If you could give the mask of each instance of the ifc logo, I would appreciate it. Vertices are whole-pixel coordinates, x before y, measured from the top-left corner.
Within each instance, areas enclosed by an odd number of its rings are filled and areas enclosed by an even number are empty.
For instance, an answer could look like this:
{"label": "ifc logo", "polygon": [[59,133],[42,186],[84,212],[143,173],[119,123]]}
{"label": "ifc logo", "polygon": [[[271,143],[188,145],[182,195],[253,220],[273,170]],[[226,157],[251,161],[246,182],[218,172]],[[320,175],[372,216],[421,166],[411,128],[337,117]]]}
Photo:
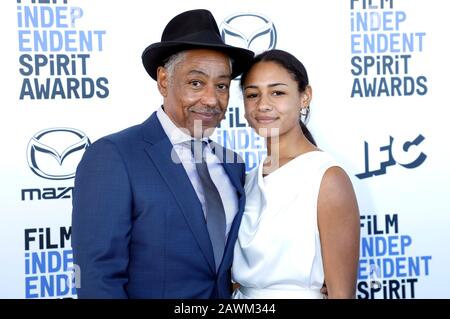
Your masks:
{"label": "ifc logo", "polygon": [[28,145],[27,152],[27,158],[30,169],[37,175],[43,178],[54,180],[62,180],[74,178],[77,166],[85,150],[91,143],[86,134],[79,130],[72,128],[49,128],[41,131],[35,134],[31,139]]}
{"label": "ifc logo", "polygon": [[222,38],[227,44],[252,50],[257,54],[267,50],[274,49],[277,41],[277,32],[275,26],[271,20],[265,16],[260,14],[247,12],[248,13],[239,13],[231,15],[224,19],[220,26],[221,34]]}

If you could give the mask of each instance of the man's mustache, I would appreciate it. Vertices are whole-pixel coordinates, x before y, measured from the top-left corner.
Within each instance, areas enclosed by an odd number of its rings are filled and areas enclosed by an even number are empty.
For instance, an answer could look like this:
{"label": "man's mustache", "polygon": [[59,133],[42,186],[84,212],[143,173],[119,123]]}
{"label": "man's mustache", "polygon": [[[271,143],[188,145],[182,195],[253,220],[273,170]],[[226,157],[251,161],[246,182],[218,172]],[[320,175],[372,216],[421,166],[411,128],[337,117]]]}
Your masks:
{"label": "man's mustache", "polygon": [[197,113],[214,114],[212,115],[221,114],[222,112],[222,110],[218,108],[198,107],[191,107],[190,106],[189,111]]}

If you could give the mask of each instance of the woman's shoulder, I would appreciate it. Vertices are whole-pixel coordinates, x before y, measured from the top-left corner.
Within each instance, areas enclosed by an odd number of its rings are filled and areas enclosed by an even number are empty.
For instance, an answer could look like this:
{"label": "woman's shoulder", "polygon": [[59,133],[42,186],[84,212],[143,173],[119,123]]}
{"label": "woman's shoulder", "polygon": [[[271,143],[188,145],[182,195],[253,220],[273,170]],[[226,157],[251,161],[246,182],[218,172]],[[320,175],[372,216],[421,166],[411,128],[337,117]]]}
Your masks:
{"label": "woman's shoulder", "polygon": [[330,164],[337,164],[337,162],[333,156],[329,153],[328,152],[323,150],[318,149],[305,154],[309,154],[313,161],[317,163]]}
{"label": "woman's shoulder", "polygon": [[320,193],[322,195],[318,198],[328,199],[326,200],[332,202],[336,205],[340,206],[353,202],[355,198],[355,194],[353,186],[350,177],[345,170],[341,166],[336,164],[337,165],[330,165],[323,170],[323,175],[320,186]]}
{"label": "woman's shoulder", "polygon": [[292,162],[296,162],[291,167],[295,170],[300,170],[306,174],[312,174],[322,176],[326,170],[332,167],[342,167],[335,158],[327,152],[319,149],[316,150],[310,151],[301,155],[296,159]]}

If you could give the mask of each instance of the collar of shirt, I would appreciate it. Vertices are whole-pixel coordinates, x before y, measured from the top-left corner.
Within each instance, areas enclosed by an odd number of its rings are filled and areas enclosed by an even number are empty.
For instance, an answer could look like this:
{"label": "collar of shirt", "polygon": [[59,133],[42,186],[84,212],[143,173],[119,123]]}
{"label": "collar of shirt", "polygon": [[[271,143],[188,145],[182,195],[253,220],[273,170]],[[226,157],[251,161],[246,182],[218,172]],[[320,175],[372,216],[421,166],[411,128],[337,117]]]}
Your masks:
{"label": "collar of shirt", "polygon": [[[173,146],[174,145],[181,144],[189,141],[193,139],[192,135],[186,134],[187,130],[183,130],[176,126],[176,125],[169,117],[165,112],[161,106],[157,111],[157,116],[162,126],[162,127],[169,139]],[[209,138],[205,137],[201,140],[209,143]]]}

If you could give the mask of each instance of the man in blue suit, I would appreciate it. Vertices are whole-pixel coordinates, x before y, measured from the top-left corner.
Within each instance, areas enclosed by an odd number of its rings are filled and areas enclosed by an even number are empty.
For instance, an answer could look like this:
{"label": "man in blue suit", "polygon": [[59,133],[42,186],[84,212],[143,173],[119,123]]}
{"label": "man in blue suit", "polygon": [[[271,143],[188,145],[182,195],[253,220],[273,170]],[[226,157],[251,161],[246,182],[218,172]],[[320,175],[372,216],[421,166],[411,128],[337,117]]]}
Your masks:
{"label": "man in blue suit", "polygon": [[[230,81],[242,72],[254,55],[251,51],[227,45],[222,40],[215,20],[208,10],[191,10],[178,15],[169,22],[162,35],[161,41],[146,48],[142,56],[144,67],[151,77],[157,81],[158,90],[163,97],[163,105],[143,123],[102,138],[88,148],[77,169],[73,199],[72,228],[72,244],[75,264],[79,267],[80,282],[77,291],[79,298],[229,298],[231,294],[230,270],[234,246],[245,203],[244,189],[245,165],[236,154],[210,141],[208,137],[224,117],[229,99]],[[206,161],[210,184],[206,187],[191,148],[192,141],[202,141],[202,161]],[[221,222],[214,222],[212,210],[220,211]]]}

